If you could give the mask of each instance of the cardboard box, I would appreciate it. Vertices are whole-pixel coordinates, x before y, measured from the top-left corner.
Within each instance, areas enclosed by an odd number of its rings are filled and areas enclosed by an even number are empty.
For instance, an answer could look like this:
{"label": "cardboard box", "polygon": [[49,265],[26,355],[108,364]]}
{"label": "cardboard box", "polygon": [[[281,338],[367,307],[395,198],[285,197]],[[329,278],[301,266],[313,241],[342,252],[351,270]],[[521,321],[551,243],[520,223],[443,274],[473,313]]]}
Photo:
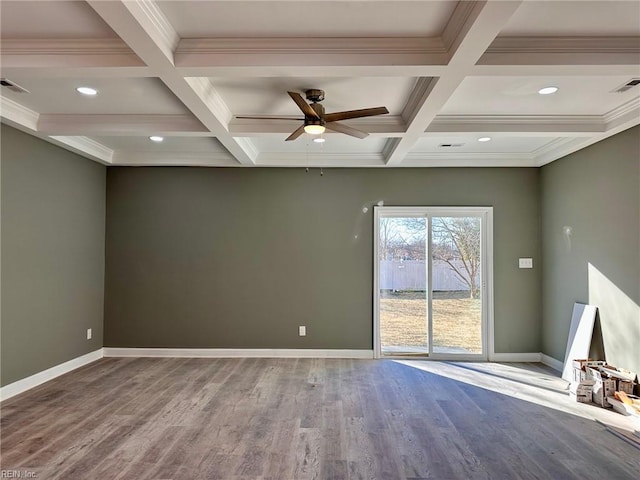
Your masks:
{"label": "cardboard box", "polygon": [[600,366],[599,365],[598,369],[603,372],[604,372],[610,376],[625,380],[631,381],[635,381],[637,376],[636,373],[620,368],[608,365]]}
{"label": "cardboard box", "polygon": [[635,383],[630,381],[620,379],[618,380],[617,381],[617,391],[622,391],[626,393],[627,394],[632,394],[634,393]]}
{"label": "cardboard box", "polygon": [[598,369],[599,367],[607,365],[606,361],[598,360],[588,360],[585,364],[585,368],[589,367]]}
{"label": "cardboard box", "polygon": [[593,359],[574,359],[572,363],[573,367],[574,368],[579,369],[583,369],[585,366],[586,362],[593,361]]}
{"label": "cardboard box", "polygon": [[592,388],[592,398],[593,402],[600,406],[604,408],[611,408],[612,406],[608,401],[606,397],[613,396],[616,390],[616,385],[617,383],[615,379],[603,379],[595,382]]}
{"label": "cardboard box", "polygon": [[585,403],[590,404],[592,403],[592,399],[590,395],[580,395],[572,393],[569,394],[570,399],[579,403]]}
{"label": "cardboard box", "polygon": [[[596,380],[596,381],[604,379],[609,379],[610,377],[609,373],[603,370],[601,366],[597,367],[587,367],[588,375],[589,373],[590,378]],[[609,367],[612,368],[616,368],[614,367]]]}
{"label": "cardboard box", "polygon": [[590,373],[586,371],[581,369],[575,368],[573,370],[573,374],[572,381],[580,383],[578,382],[586,381],[591,379]]}
{"label": "cardboard box", "polygon": [[594,381],[584,381],[582,382],[571,382],[569,390],[569,395],[572,400],[582,403],[592,403],[592,392]]}

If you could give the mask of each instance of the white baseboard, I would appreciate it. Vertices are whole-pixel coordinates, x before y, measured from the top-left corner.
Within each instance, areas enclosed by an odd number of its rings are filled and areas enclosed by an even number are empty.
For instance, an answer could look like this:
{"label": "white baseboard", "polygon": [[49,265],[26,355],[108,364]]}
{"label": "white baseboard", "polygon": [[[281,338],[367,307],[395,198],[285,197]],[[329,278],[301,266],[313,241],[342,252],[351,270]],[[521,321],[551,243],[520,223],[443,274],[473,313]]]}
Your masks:
{"label": "white baseboard", "polygon": [[104,357],[175,357],[198,358],[240,358],[244,357],[257,358],[340,358],[373,359],[373,350],[326,349],[241,349],[209,348],[202,349],[196,348],[132,348],[104,347]]}
{"label": "white baseboard", "polygon": [[103,348],[99,349],[37,373],[28,377],[12,383],[0,388],[0,400],[5,400],[19,394],[69,372],[93,362],[103,357]]}
{"label": "white baseboard", "polygon": [[541,353],[537,352],[532,352],[530,353],[494,353],[490,356],[489,361],[496,362],[541,362]]}
{"label": "white baseboard", "polygon": [[564,363],[563,362],[556,359],[543,353],[541,353],[541,362],[546,365],[554,369],[554,370],[562,372],[563,370]]}

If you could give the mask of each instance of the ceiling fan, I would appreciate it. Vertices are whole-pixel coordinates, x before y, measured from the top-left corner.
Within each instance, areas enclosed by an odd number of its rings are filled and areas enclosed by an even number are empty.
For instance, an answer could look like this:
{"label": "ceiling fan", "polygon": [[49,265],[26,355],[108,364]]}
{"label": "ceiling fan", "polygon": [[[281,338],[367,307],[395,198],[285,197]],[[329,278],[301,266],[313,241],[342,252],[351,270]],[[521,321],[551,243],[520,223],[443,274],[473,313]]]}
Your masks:
{"label": "ceiling fan", "polygon": [[[319,103],[325,98],[324,90],[310,89],[305,91],[307,100],[313,102],[308,104],[298,92],[287,92],[304,114],[304,123],[293,132],[285,141],[291,141],[296,139],[305,132],[312,135],[319,135],[325,132],[326,129],[352,136],[361,139],[367,137],[368,133],[338,122],[337,121],[357,118],[380,115],[389,113],[386,107],[377,107],[331,113],[325,113],[324,106]],[[302,119],[298,117],[268,116],[235,116],[239,119],[264,119],[281,120]]]}

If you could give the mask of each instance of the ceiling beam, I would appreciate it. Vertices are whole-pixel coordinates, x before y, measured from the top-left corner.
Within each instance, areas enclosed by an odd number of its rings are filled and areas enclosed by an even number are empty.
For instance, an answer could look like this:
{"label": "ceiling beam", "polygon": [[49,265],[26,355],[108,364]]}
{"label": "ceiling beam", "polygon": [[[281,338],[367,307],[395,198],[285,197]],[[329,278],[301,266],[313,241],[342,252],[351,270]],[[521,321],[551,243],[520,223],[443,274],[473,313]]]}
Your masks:
{"label": "ceiling beam", "polygon": [[178,154],[169,152],[136,152],[118,151],[113,157],[112,165],[123,166],[191,166],[214,167],[237,167],[238,163],[231,155],[226,152],[196,153],[187,153],[183,152]]}
{"label": "ceiling beam", "polygon": [[501,1],[489,1],[487,2],[459,2],[443,34],[443,42],[449,48],[450,60],[445,74],[437,79],[424,79],[416,85],[416,98],[415,105],[411,112],[407,112],[405,119],[409,125],[405,135],[398,141],[388,144],[386,162],[388,166],[399,165],[415,144],[476,63],[496,37],[504,25],[518,8],[521,2]]}
{"label": "ceiling beam", "polygon": [[47,68],[51,69],[108,67],[112,68],[129,67],[145,67],[144,63],[122,40],[113,38],[87,39],[21,39],[3,38],[0,47],[3,68]]}
{"label": "ceiling beam", "polygon": [[191,115],[110,114],[40,114],[38,121],[38,131],[50,135],[73,135],[128,136],[151,135],[192,136],[210,136],[211,134],[198,120]]}
{"label": "ceiling beam", "polygon": [[179,43],[175,56],[175,63],[182,73],[201,76],[219,76],[221,70],[228,69],[235,71],[242,68],[244,75],[264,76],[265,69],[273,74],[284,75],[300,75],[300,69],[311,68],[316,70],[320,68],[325,72],[330,72],[335,68],[339,69],[341,76],[353,69],[376,71],[375,69],[392,67],[396,72],[398,68],[414,67],[415,72],[423,72],[427,66],[444,66],[448,60],[448,52],[440,38],[418,37],[342,37],[328,38],[298,37],[296,38],[226,38],[182,39]]}
{"label": "ceiling beam", "polygon": [[[173,53],[179,42],[179,37],[155,3],[150,0],[112,1],[107,2],[96,0],[89,0],[89,4],[102,18],[143,61],[157,73],[159,77],[205,127],[209,129],[226,149],[243,165],[254,165],[256,150],[251,148],[247,141],[240,143],[229,133],[227,126],[230,119],[221,115],[221,109],[212,109],[212,105],[202,98],[202,91],[195,91],[191,83],[175,70]],[[213,89],[211,85],[209,95],[211,96]]]}
{"label": "ceiling beam", "polygon": [[588,37],[521,36],[513,37],[497,37],[478,61],[478,65],[544,65],[548,66],[561,65],[632,65],[637,67],[640,63],[640,37],[633,36],[605,37],[592,36]]}
{"label": "ceiling beam", "polygon": [[596,133],[604,132],[606,128],[604,116],[598,115],[437,115],[427,129],[424,135],[441,136],[469,135],[469,133],[482,134],[493,134],[498,133],[502,136],[532,137],[539,136],[567,136],[571,137],[590,136]]}

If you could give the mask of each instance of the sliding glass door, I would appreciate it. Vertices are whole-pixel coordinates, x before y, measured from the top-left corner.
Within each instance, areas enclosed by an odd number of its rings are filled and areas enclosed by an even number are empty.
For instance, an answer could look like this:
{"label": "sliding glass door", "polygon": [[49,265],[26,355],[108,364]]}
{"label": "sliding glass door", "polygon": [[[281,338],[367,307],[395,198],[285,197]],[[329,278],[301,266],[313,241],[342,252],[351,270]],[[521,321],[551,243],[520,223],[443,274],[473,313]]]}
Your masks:
{"label": "sliding glass door", "polygon": [[491,240],[491,208],[479,207],[376,207],[374,217],[375,222],[374,323],[376,356],[418,356],[440,358],[486,359],[489,345],[488,336],[491,266],[489,261]]}

